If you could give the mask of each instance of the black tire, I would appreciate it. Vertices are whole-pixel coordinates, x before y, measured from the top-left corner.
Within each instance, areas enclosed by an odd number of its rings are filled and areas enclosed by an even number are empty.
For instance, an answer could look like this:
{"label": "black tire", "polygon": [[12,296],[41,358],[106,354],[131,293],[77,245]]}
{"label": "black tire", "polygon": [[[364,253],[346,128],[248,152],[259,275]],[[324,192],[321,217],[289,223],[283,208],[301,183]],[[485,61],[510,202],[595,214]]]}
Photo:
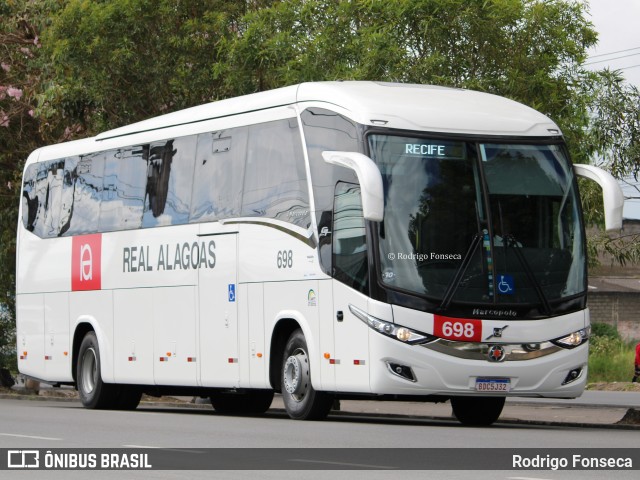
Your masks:
{"label": "black tire", "polygon": [[100,357],[99,346],[95,332],[91,331],[85,335],[80,346],[76,373],[77,387],[80,399],[84,407],[92,409],[102,409],[117,408],[118,396],[119,391],[116,385],[104,383],[101,378],[100,371]]}
{"label": "black tire", "polygon": [[120,385],[115,406],[113,407],[119,410],[135,410],[138,406],[140,402],[142,396],[142,392],[138,387],[124,385]]}
{"label": "black tire", "polygon": [[503,409],[505,402],[505,397],[452,397],[451,401],[453,412],[458,421],[464,425],[471,426],[488,426],[494,423],[499,417]]}
{"label": "black tire", "polygon": [[216,412],[224,414],[235,414],[256,415],[265,413],[270,407],[275,393],[271,390],[253,390],[240,393],[232,392],[217,392],[210,397],[211,403]]}
{"label": "black tire", "polygon": [[333,396],[325,392],[315,390],[312,386],[308,350],[304,335],[300,329],[292,333],[287,342],[284,352],[281,371],[282,387],[282,395],[286,412],[292,419],[309,420],[321,420],[327,416],[333,404]]}

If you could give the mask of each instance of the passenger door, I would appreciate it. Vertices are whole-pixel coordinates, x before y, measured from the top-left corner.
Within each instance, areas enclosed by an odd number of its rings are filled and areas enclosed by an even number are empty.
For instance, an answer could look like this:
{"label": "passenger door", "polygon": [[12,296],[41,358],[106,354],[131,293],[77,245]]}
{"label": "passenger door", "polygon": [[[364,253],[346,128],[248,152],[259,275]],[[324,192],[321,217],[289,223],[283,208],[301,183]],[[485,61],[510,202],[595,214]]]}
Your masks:
{"label": "passenger door", "polygon": [[199,237],[207,256],[206,264],[199,269],[199,312],[200,382],[204,386],[233,388],[239,385],[239,355],[238,336],[237,259],[238,237],[236,232],[230,233],[212,234],[202,233]]}

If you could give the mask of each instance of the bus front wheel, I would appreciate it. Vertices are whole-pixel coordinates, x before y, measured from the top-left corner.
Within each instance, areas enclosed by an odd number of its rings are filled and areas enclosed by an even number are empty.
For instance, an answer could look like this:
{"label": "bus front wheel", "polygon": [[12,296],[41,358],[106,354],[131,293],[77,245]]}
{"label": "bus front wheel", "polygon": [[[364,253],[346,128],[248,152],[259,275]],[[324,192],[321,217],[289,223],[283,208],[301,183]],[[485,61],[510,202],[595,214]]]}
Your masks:
{"label": "bus front wheel", "polygon": [[453,412],[458,421],[464,425],[473,426],[487,426],[492,424],[499,418],[505,403],[505,397],[471,397],[452,397],[451,401]]}
{"label": "bus front wheel", "polygon": [[284,352],[281,372],[282,386],[282,395],[286,411],[291,418],[305,420],[320,420],[327,416],[333,403],[333,397],[328,393],[315,390],[312,385],[311,378],[311,371],[306,340],[302,331],[298,329],[292,333],[287,342]]}

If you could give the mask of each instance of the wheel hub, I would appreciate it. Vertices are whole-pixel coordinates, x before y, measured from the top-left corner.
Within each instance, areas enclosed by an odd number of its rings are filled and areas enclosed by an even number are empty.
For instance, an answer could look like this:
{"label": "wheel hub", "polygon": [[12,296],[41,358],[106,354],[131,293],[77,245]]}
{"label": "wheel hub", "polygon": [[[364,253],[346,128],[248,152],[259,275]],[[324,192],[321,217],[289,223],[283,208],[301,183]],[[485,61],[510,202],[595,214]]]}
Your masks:
{"label": "wheel hub", "polygon": [[90,394],[94,389],[96,385],[97,373],[97,363],[96,354],[93,348],[88,348],[85,352],[82,359],[82,364],[81,379],[78,379],[81,381],[82,387],[85,393]]}
{"label": "wheel hub", "polygon": [[308,367],[308,361],[305,353],[298,351],[288,357],[285,363],[283,379],[285,390],[293,397],[297,400],[301,400],[304,396],[309,384]]}

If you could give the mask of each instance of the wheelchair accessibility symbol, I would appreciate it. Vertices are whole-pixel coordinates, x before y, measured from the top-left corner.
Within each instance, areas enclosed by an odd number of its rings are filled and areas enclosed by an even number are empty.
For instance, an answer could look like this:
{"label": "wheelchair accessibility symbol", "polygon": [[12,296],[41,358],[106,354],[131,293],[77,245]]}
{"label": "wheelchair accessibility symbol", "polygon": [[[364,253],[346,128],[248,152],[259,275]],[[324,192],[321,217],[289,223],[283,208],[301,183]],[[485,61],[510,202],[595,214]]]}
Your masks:
{"label": "wheelchair accessibility symbol", "polygon": [[499,293],[505,295],[512,295],[514,292],[514,281],[513,276],[509,275],[498,275],[499,279],[497,286]]}
{"label": "wheelchair accessibility symbol", "polygon": [[236,298],[235,288],[235,284],[228,284],[228,301],[231,302],[235,302]]}

